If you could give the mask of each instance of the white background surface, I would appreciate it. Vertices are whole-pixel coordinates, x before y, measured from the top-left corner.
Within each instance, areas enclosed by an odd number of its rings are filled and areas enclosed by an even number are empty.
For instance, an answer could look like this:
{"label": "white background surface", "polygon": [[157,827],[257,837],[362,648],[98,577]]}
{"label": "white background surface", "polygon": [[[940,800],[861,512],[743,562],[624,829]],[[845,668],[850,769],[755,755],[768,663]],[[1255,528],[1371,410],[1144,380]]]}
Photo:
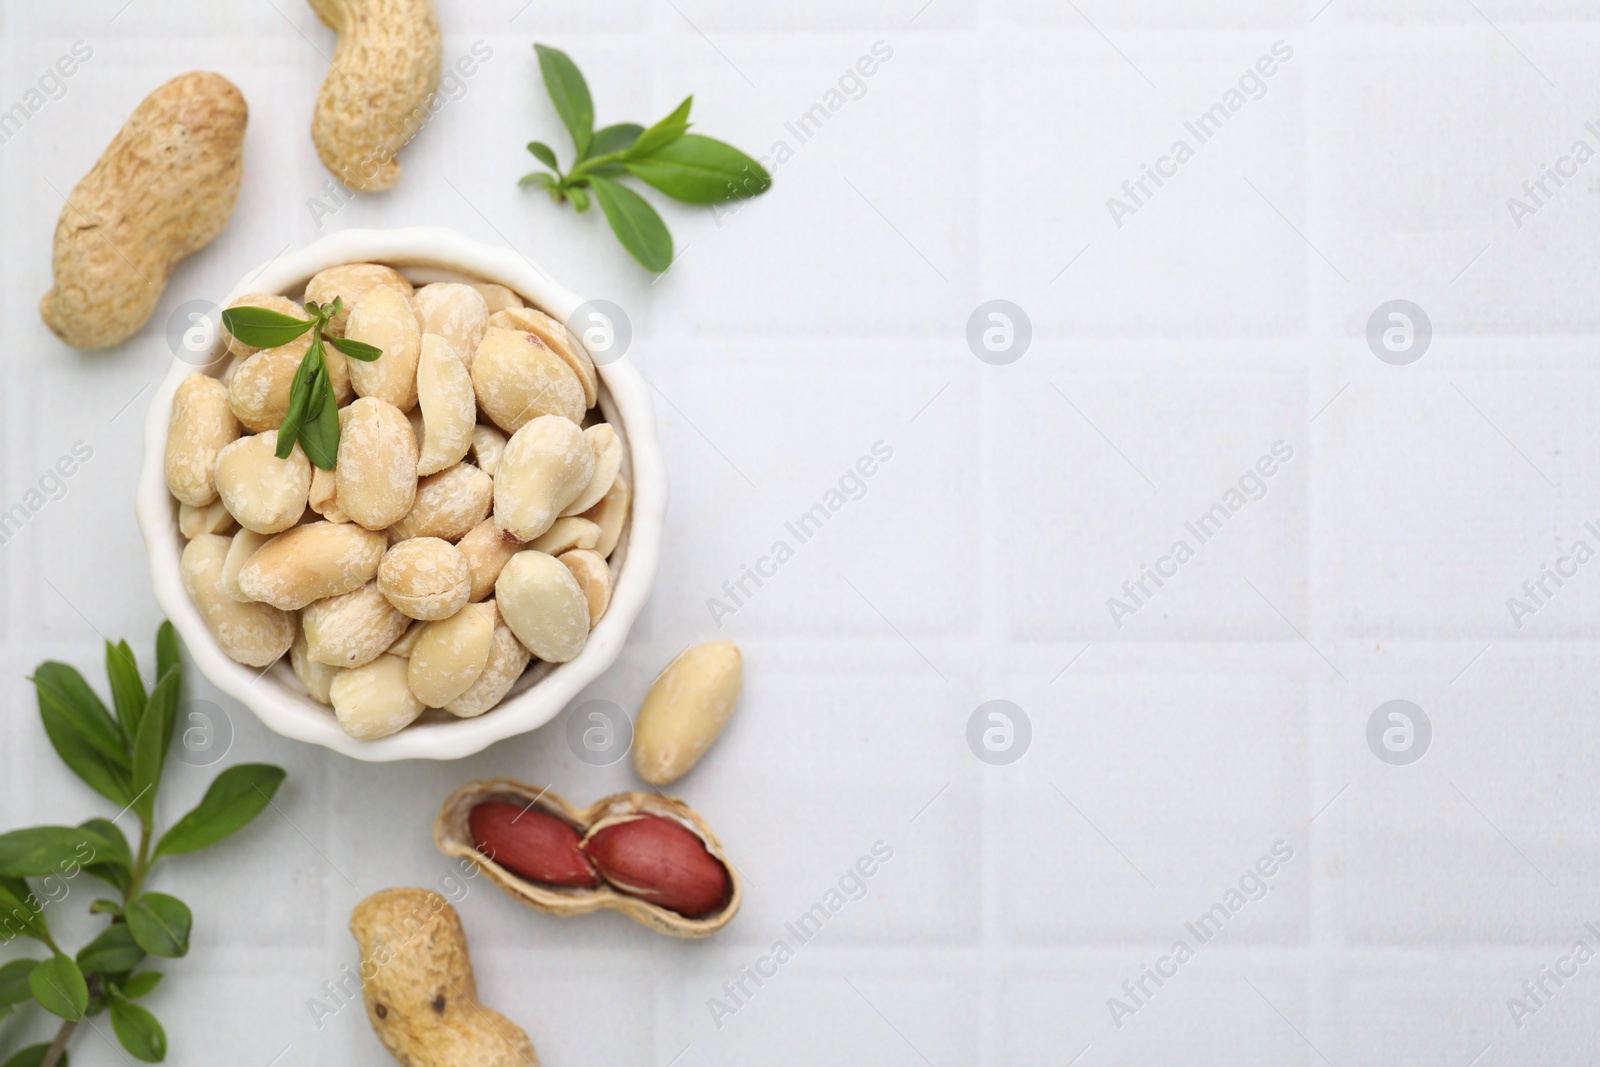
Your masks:
{"label": "white background surface", "polygon": [[[1519,1028],[1505,1004],[1599,919],[1594,647],[1600,564],[1591,565],[1517,629],[1505,601],[1599,517],[1594,403],[1599,161],[1517,228],[1505,204],[1597,116],[1594,15],[1572,0],[1242,0],[1236,3],[980,0],[829,0],[779,5],[710,0],[440,3],[448,61],[487,41],[494,56],[403,154],[403,182],[316,225],[307,205],[326,181],[305,130],[333,39],[298,0],[7,2],[0,10],[0,106],[9,107],[78,39],[95,55],[0,153],[5,506],[20,499],[80,439],[95,456],[0,552],[0,796],[5,827],[106,813],[49,751],[25,675],[44,657],[75,662],[100,683],[100,635],[128,636],[146,659],[157,619],[131,506],[145,388],[166,370],[165,316],[184,299],[220,296],[252,266],[335,227],[440,224],[523,251],[576,291],[624,305],[638,330],[632,354],[655,385],[673,489],[661,579],[619,665],[587,694],[635,708],[651,676],[686,642],[727,635],[746,650],[747,693],[723,741],[676,790],[709,819],[749,879],[743,913],[710,943],[673,943],[613,913],[564,921],[527,911],[479,880],[461,904],[484,999],[527,1028],[546,1065],[680,1063],[1083,1064],[1568,1064],[1590,1057],[1600,1025],[1600,962],[1590,964]],[[227,762],[269,759],[291,772],[273,811],[228,845],[162,867],[154,884],[194,906],[194,949],[148,1003],[169,1028],[172,1064],[388,1063],[357,1005],[316,1026],[308,1001],[357,956],[344,924],[358,899],[388,885],[438,885],[449,869],[429,838],[438,801],[468,778],[511,775],[585,802],[635,783],[628,765],[586,767],[553,727],[456,764],[367,765],[284,741],[194,677],[190,697],[223,704],[236,734]],[[148,328],[116,352],[69,352],[38,321],[55,215],[136,101],[164,79],[199,66],[227,74],[252,106],[241,201],[222,237],[179,267]],[[566,48],[589,77],[600,122],[655,119],[692,91],[701,130],[763,155],[780,138],[796,149],[769,194],[720,224],[708,211],[663,206],[683,258],[653,285],[603,226],[515,186],[535,136],[571,152],[537,79],[533,39]],[[1295,457],[1149,605],[1117,629],[1104,603],[1280,439]],[[867,488],[718,632],[705,604],[880,439],[895,451]],[[1104,203],[1280,39],[1295,57],[1120,230]],[[1296,858],[1120,1030],[1106,1004],[1280,838]],[[879,839],[894,860],[720,1030],[706,1005]],[[1409,768],[1380,763],[1364,741],[1368,715],[1393,697],[1420,703],[1435,727],[1431,751]],[[1032,747],[1012,766],[983,765],[964,743],[968,715],[988,699],[1015,700],[1032,719]],[[1389,367],[1366,347],[1367,316],[1395,297],[1426,308],[1437,334],[1420,363]],[[984,365],[963,339],[973,307],[998,296],[1027,309],[1035,339],[1019,363]],[[881,39],[894,56],[807,144],[785,130]],[[161,814],[176,818],[214,774],[173,763]],[[87,884],[49,914],[75,945],[89,932]],[[100,1035],[75,1041],[75,1064],[123,1063]],[[0,1048],[50,1028],[33,1016],[0,1023]]]}

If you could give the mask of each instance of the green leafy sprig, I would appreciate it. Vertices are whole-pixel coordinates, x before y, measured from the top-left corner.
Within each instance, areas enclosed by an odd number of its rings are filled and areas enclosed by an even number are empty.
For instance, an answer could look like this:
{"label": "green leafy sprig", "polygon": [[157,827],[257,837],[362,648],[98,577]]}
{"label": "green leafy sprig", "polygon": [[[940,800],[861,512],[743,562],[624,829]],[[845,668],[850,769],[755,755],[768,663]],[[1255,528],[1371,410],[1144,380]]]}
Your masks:
{"label": "green leafy sprig", "polygon": [[769,190],[773,181],[761,164],[733,146],[706,136],[688,133],[693,96],[687,98],[669,115],[647,128],[635,123],[620,123],[595,130],[593,105],[585,79],[569,56],[556,49],[535,43],[544,85],[575,146],[573,166],[563,173],[554,150],[539,140],[528,143],[527,150],[550,170],[528,173],[518,183],[545,189],[557,203],[570,200],[579,212],[588,211],[591,192],[621,244],[644,268],[660,274],[672,264],[673,240],[661,217],[647,201],[615,179],[632,175],[676,200],[703,205],[750,198]]}
{"label": "green leafy sprig", "polygon": [[245,344],[260,348],[281,347],[310,331],[313,337],[292,381],[288,409],[278,430],[276,455],[280,460],[289,457],[297,440],[312,463],[325,471],[334,469],[339,439],[338,408],[326,365],[324,343],[347,356],[367,363],[376,360],[383,352],[375,346],[329,334],[328,322],[343,311],[342,297],[336,297],[332,302],[320,305],[313,302],[303,305],[312,317],[302,321],[284,313],[260,307],[229,308],[221,315],[228,333]]}
{"label": "green leafy sprig", "polygon": [[[168,1038],[155,1016],[136,1002],[158,986],[162,972],[140,968],[150,958],[176,958],[187,954],[192,923],[191,911],[180,899],[144,888],[157,859],[204,849],[245,826],[268,805],[286,774],[280,767],[245,763],[225,769],[212,783],[198,805],[157,837],[154,820],[155,800],[176,722],[182,680],[176,633],[170,623],[162,623],[155,643],[157,683],[147,693],[128,642],[105,645],[114,715],[73,666],[43,662],[32,676],[45,731],[59,756],[90,787],[140,822],[137,851],[112,819],[93,818],[77,826],[39,826],[0,834],[0,944],[28,937],[50,952],[44,959],[20,958],[0,966],[0,1018],[30,1001],[64,1020],[54,1042],[21,1049],[4,1061],[3,1067],[58,1067],[67,1063],[66,1044],[81,1021],[108,1011],[113,1032],[131,1057],[149,1063],[165,1059]],[[108,884],[118,896],[96,899],[87,910],[110,918],[110,924],[73,956],[55,941],[45,914],[46,902],[64,900],[80,873]]]}

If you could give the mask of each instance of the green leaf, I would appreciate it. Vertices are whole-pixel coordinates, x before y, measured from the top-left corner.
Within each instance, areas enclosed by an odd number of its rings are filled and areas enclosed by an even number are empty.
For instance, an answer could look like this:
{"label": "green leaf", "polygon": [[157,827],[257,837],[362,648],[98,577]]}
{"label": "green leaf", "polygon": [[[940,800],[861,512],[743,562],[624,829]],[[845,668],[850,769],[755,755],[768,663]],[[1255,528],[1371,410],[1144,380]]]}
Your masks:
{"label": "green leaf", "polygon": [[645,268],[657,273],[665,271],[672,260],[672,239],[660,216],[641,196],[608,179],[596,177],[591,179],[591,187],[611,227],[626,250]]}
{"label": "green leaf", "polygon": [[336,463],[340,431],[337,404],[325,367],[318,372],[311,390],[312,396],[305,421],[300,428],[300,443],[309,460],[320,469],[333,470]]}
{"label": "green leaf", "polygon": [[258,348],[274,348],[286,344],[305,333],[316,320],[301,320],[277,311],[256,307],[227,308],[222,314],[223,324],[230,334],[245,344]]}
{"label": "green leaf", "polygon": [[22,877],[0,877],[0,943],[6,943],[20,936],[27,936],[43,942],[49,937],[48,925],[42,914],[42,906]]}
{"label": "green leaf", "polygon": [[161,1025],[149,1011],[120,997],[113,996],[110,1003],[110,1013],[114,1032],[125,1049],[138,1060],[153,1063],[163,1061],[167,1050],[167,1038]]}
{"label": "green leaf", "polygon": [[176,823],[161,839],[154,852],[156,856],[186,853],[210,846],[232,834],[247,824],[266,807],[286,776],[286,772],[279,767],[263,764],[243,764],[226,769],[214,780],[199,804]]}
{"label": "green leaf", "polygon": [[25,958],[13,960],[0,967],[0,1015],[4,1015],[15,1005],[23,1003],[33,998],[28,976],[39,961]]}
{"label": "green leaf", "polygon": [[605,127],[595,132],[591,146],[590,156],[597,157],[622,152],[630,148],[644,131],[644,127],[635,123],[622,123]]}
{"label": "green leaf", "polygon": [[145,959],[146,953],[135,941],[127,925],[118,923],[107,927],[77,954],[77,964],[86,973],[115,974],[130,971]]}
{"label": "green leaf", "polygon": [[[52,1047],[49,1043],[42,1043],[23,1048],[9,1058],[0,1067],[40,1067],[47,1057]],[[64,1050],[57,1062],[57,1067],[69,1067],[69,1059],[67,1054]]]}
{"label": "green leaf", "polygon": [[547,145],[539,141],[530,141],[526,146],[528,151],[553,171],[559,174],[560,170],[555,152]]}
{"label": "green leaf", "polygon": [[171,622],[164,620],[158,630],[156,640],[157,680],[172,669],[181,667],[178,641],[176,631]]}
{"label": "green leaf", "polygon": [[140,998],[153,991],[161,981],[163,976],[161,972],[151,971],[145,971],[133,975],[125,982],[120,987],[124,996],[131,998]]}
{"label": "green leaf", "polygon": [[301,361],[291,382],[289,405],[284,418],[279,426],[275,454],[278,459],[288,459],[299,436],[303,424],[312,411],[312,402],[315,398],[312,391],[317,371],[323,364],[320,337],[314,337],[311,346]]}
{"label": "green leaf", "polygon": [[574,63],[564,52],[536,43],[534,47],[537,54],[543,82],[560,118],[573,140],[579,160],[588,155],[593,133],[593,105],[585,79]]}
{"label": "green leaf", "polygon": [[188,907],[176,898],[160,893],[144,893],[126,907],[126,922],[137,944],[151,955],[167,958],[181,957],[187,953],[192,916]]}
{"label": "green leaf", "polygon": [[172,670],[158,682],[150,698],[150,711],[141,724],[133,755],[133,786],[136,796],[131,806],[147,826],[153,814],[156,793],[172,735],[180,678],[178,672]]}
{"label": "green leaf", "polygon": [[518,186],[534,186],[542,189],[551,190],[556,189],[559,184],[558,179],[552,174],[542,171],[536,171],[524,175],[518,182]]}
{"label": "green leaf", "polygon": [[121,918],[123,912],[122,905],[117,901],[105,898],[99,898],[92,903],[89,910],[91,914],[103,914]]}
{"label": "green leaf", "polygon": [[626,152],[625,159],[636,159],[652,154],[664,145],[684,135],[689,125],[688,119],[693,99],[692,95],[684,99],[675,110],[652,126],[640,133]]}
{"label": "green leaf", "polygon": [[688,203],[707,204],[752,197],[768,191],[772,183],[770,175],[758,162],[731,145],[702,135],[686,134],[641,158],[631,158],[625,165],[628,171],[669,196]]}
{"label": "green leaf", "polygon": [[87,983],[77,964],[69,957],[59,953],[50,959],[39,962],[29,972],[29,986],[35,1000],[49,1012],[65,1019],[76,1020],[84,1015],[89,999]]}
{"label": "green leaf", "polygon": [[365,362],[371,362],[377,360],[382,354],[382,350],[375,346],[346,338],[330,337],[325,338],[326,342],[347,356]]}
{"label": "green leaf", "polygon": [[125,889],[133,867],[133,860],[130,847],[119,828],[109,820],[97,818],[85,822],[80,826],[101,836],[104,847],[98,849],[93,861],[83,865],[85,872],[119,890]]}
{"label": "green leaf", "polygon": [[88,827],[42,826],[11,831],[0,836],[0,874],[18,878],[66,874],[74,868],[93,862],[104,855],[114,854],[115,846],[96,831]]}
{"label": "green leaf", "polygon": [[140,718],[143,714],[147,698],[131,647],[125,640],[114,644],[107,640],[105,653],[106,669],[112,691],[116,715],[127,743],[131,745],[137,731]]}
{"label": "green leaf", "polygon": [[580,186],[573,186],[567,190],[566,194],[580,213],[587,211],[590,206],[590,200],[588,192]]}
{"label": "green leaf", "polygon": [[54,748],[69,768],[94,789],[121,807],[131,800],[130,778],[131,764],[119,726],[78,672],[66,664],[46,661],[37,668],[33,677],[43,724]]}

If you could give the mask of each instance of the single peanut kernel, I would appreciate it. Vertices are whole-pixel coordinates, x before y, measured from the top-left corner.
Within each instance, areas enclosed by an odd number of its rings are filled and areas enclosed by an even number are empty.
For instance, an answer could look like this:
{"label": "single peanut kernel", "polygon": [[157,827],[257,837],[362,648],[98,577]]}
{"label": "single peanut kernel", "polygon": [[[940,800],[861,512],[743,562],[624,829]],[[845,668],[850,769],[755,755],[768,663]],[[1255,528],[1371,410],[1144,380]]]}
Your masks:
{"label": "single peanut kernel", "polygon": [[603,821],[590,829],[580,846],[604,878],[618,890],[693,919],[720,910],[729,895],[731,881],[726,868],[711,854],[697,835],[677,821],[656,815],[641,814]]}
{"label": "single peanut kernel", "polygon": [[636,720],[633,754],[635,769],[646,782],[657,785],[672,783],[692,768],[723,730],[742,690],[742,657],[738,648],[728,641],[700,644],[685,650],[651,684]]}
{"label": "single peanut kernel", "polygon": [[467,819],[476,850],[503,868],[532,882],[563,887],[592,889],[600,886],[600,879],[589,859],[580,848],[580,836],[576,829],[552,815],[526,805],[489,801],[474,806]]}
{"label": "single peanut kernel", "polygon": [[432,621],[451,617],[467,603],[471,585],[470,569],[465,556],[453,545],[439,538],[421,537],[399,542],[386,552],[377,571],[378,587],[396,610],[411,618]]}

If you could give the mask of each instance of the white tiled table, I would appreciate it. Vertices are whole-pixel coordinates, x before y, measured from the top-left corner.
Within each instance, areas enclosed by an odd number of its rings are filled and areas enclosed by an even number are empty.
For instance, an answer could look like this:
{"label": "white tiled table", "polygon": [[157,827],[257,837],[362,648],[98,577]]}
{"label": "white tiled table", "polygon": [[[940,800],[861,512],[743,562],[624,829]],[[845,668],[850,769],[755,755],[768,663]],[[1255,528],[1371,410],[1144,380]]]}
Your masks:
{"label": "white tiled table", "polygon": [[[99,671],[99,635],[128,636],[145,655],[157,621],[131,502],[147,388],[169,363],[162,323],[182,300],[220,295],[256,263],[337,227],[439,224],[521,250],[577,291],[626,307],[637,333],[632,353],[655,386],[674,494],[659,585],[618,665],[587,694],[634,707],[655,670],[685,642],[728,635],[746,649],[748,689],[730,731],[679,791],[714,824],[749,880],[743,914],[710,943],[671,943],[613,914],[565,922],[526,911],[478,880],[461,903],[485,999],[526,1027],[547,1064],[1067,1064],[1566,1064],[1587,1061],[1600,1034],[1600,962],[1591,962],[1518,1028],[1506,1003],[1600,919],[1600,733],[1594,726],[1600,563],[1585,568],[1519,630],[1504,603],[1600,516],[1592,334],[1600,324],[1600,160],[1517,227],[1506,205],[1600,115],[1596,13],[1576,0],[1144,0],[824,0],[770,5],[720,0],[440,1],[448,59],[486,42],[494,55],[403,155],[402,185],[317,223],[307,205],[326,181],[305,131],[331,39],[300,0],[88,0],[62,5],[6,0],[0,11],[0,108],[9,107],[79,39],[94,56],[0,151],[0,335],[4,366],[3,508],[19,501],[79,440],[94,457],[0,549],[0,826],[83,819],[104,808],[49,752],[25,675],[47,656]],[[357,1007],[316,1023],[308,1003],[356,957],[344,924],[355,901],[386,885],[438,885],[450,870],[428,832],[438,800],[468,777],[514,775],[582,802],[634,784],[629,766],[587,767],[551,728],[456,764],[365,765],[285,741],[195,677],[190,697],[222,704],[236,733],[228,761],[269,759],[290,769],[278,806],[236,843],[169,866],[157,881],[195,907],[195,949],[149,1002],[170,1030],[172,1064],[388,1063]],[[180,266],[147,330],[115,353],[69,352],[39,324],[54,216],[138,97],[195,66],[225,72],[252,104],[241,203],[221,239]],[[653,285],[602,226],[516,187],[531,137],[569,148],[537,81],[533,39],[568,49],[589,77],[601,122],[655,118],[692,91],[701,128],[763,155],[788,141],[773,192],[729,218],[667,205],[682,260]],[[1280,440],[1294,459],[1120,629],[1105,606]],[[719,632],[706,605],[880,441],[893,457]],[[1294,56],[1119,229],[1105,204],[1281,40]],[[1118,1029],[1107,1006],[1281,839],[1294,857]],[[1394,697],[1416,701],[1432,719],[1432,749],[1411,767],[1380,763],[1364,740],[1368,715]],[[1396,297],[1426,308],[1436,333],[1421,362],[1391,367],[1367,349],[1368,315]],[[967,316],[993,297],[1025,308],[1034,342],[1020,362],[993,367],[967,350]],[[965,744],[968,715],[992,698],[1025,708],[1033,742],[1019,763],[987,766]],[[806,944],[785,930],[879,840],[894,857]],[[787,130],[880,40],[894,54],[804,145]],[[719,1028],[707,1004],[781,938],[796,954]],[[174,763],[164,814],[185,810],[212,774]],[[91,927],[80,896],[50,913],[76,944]],[[90,1033],[75,1042],[74,1064],[124,1062]],[[0,1049],[49,1025],[0,1021]]]}

